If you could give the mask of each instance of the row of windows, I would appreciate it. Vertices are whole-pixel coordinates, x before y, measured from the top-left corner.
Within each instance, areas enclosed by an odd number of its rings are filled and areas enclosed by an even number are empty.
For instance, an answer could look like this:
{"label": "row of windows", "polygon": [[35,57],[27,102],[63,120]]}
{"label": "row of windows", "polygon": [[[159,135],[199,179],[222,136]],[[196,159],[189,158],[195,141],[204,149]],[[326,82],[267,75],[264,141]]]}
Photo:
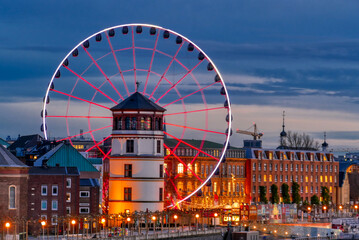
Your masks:
{"label": "row of windows", "polygon": [[[310,176],[300,176],[300,182],[304,182],[304,178],[305,180],[305,182],[313,182],[313,178],[314,178],[316,183],[320,182],[328,182],[332,183],[334,177],[334,181],[336,184],[337,180],[336,176],[314,176],[316,177]],[[262,176],[263,176],[263,182],[272,182],[273,180],[273,178],[271,174],[267,175],[263,174],[265,175],[258,175],[258,179],[254,173],[252,178],[253,182],[261,182],[262,180]],[[274,182],[278,182],[278,175],[274,175]],[[283,175],[279,175],[280,182],[283,182]],[[286,175],[284,176],[285,180],[284,182],[288,182],[288,175]],[[299,176],[295,176],[295,182],[299,182]],[[290,182],[293,182],[294,177],[292,176],[294,175],[290,175]]]}
{"label": "row of windows", "polygon": [[[285,171],[288,171],[290,166],[290,171],[294,171],[294,165],[295,167],[295,171],[298,171],[299,169],[299,164],[281,164],[283,163],[279,164],[279,170],[282,171],[284,166]],[[325,167],[322,165],[320,165],[320,172],[324,172],[322,171],[329,172],[333,172],[333,165],[325,165]],[[268,171],[266,170],[272,171],[273,169],[273,165],[272,163],[268,164],[267,163],[263,163],[263,171]],[[262,163],[258,163],[258,171],[261,171],[262,169]],[[274,164],[274,171],[278,171],[278,164]],[[300,166],[300,171],[304,172],[304,166],[302,163]],[[309,165],[305,165],[305,171],[308,172],[309,172]],[[310,171],[313,172],[314,172],[314,166],[312,165],[310,165]],[[315,172],[318,172],[319,170],[319,165],[316,165],[315,168]],[[253,169],[255,172],[256,168],[256,163],[253,163]],[[334,172],[337,172],[337,166],[334,166]]]}
{"label": "row of windows", "polygon": [[[299,160],[303,161],[304,160],[308,160],[312,161],[317,160],[318,162],[318,158],[315,153],[309,153],[308,155],[304,153],[300,153],[298,159],[298,155],[293,153],[289,153],[289,158],[286,153],[277,153],[273,154],[273,152],[269,152],[267,157],[265,153],[261,152],[258,152],[258,159],[263,160],[261,159],[265,159],[274,160],[272,159],[279,160]],[[321,161],[328,161],[328,157],[324,154],[320,154],[319,159]],[[333,155],[330,155],[329,157],[329,161],[334,161],[334,159]],[[309,154],[309,158],[308,156]]]}
{"label": "row of windows", "polygon": [[[48,195],[48,186],[46,185],[41,185],[41,195],[44,196]],[[51,190],[51,195],[56,196],[58,195],[58,185],[52,185]],[[66,188],[71,188],[71,178],[67,178],[66,181]]]}
{"label": "row of windows", "polygon": [[[309,187],[307,186],[303,187],[302,185],[301,188],[301,193],[309,193]],[[317,186],[314,188],[312,185],[310,188],[310,193],[313,193],[315,188],[315,193],[318,193],[319,191],[319,187]],[[256,186],[253,186],[252,192],[255,194],[256,193],[260,193],[260,189],[258,188],[257,190]],[[333,189],[331,185],[329,188],[329,191],[331,194]],[[280,187],[279,189],[280,193],[282,193],[282,189]],[[290,188],[289,187],[289,192],[292,193],[292,189]],[[269,193],[271,193],[271,188],[269,188]]]}
{"label": "row of windows", "polygon": [[[217,182],[213,182],[210,187],[203,188],[204,191],[208,190],[210,192],[217,192],[217,190],[225,191],[230,192],[235,192],[244,194],[244,187],[243,183],[241,183],[227,182],[227,184],[223,182],[222,183],[222,187],[221,189],[217,188],[219,187]],[[197,182],[194,183],[194,187],[192,182],[187,182],[186,187],[186,189],[184,189],[184,183],[182,182],[178,182],[177,185],[177,189],[180,191],[191,191],[197,188]]]}
{"label": "row of windows", "polygon": [[[132,201],[132,188],[128,187],[125,187],[124,190],[124,201]],[[159,188],[159,201],[163,201],[163,188]]]}
{"label": "row of windows", "polygon": [[[227,175],[234,175],[242,177],[245,177],[245,170],[244,166],[238,166],[228,165],[228,166],[227,170],[225,165],[222,165],[222,173],[223,175],[226,174],[226,169],[227,171]],[[203,165],[203,164],[199,167],[201,167],[201,175],[207,176],[208,175],[213,172],[214,165]],[[184,173],[184,165],[181,163],[180,162],[177,166],[177,173],[182,174],[180,173]],[[192,174],[193,172],[193,168],[192,164],[189,163],[186,167],[187,171],[187,174]],[[194,173],[197,174],[198,174],[198,164],[195,164],[194,167]]]}
{"label": "row of windows", "polygon": [[114,129],[117,130],[154,130],[152,129],[158,130],[162,130],[162,118],[157,117],[156,119],[155,117],[155,124],[153,127],[153,122],[152,117],[147,116],[147,117],[142,116],[140,117],[115,117],[114,120]]}
{"label": "row of windows", "polygon": [[[178,148],[173,152],[178,156],[193,156],[208,157],[208,155],[219,158],[221,156],[222,152],[222,150],[220,149],[201,149],[202,152],[198,153],[199,151],[195,149],[190,148],[186,147],[188,148]],[[241,150],[227,150],[225,156],[228,158],[245,158],[245,151]],[[169,150],[166,154],[166,155],[170,155],[170,151]]]}

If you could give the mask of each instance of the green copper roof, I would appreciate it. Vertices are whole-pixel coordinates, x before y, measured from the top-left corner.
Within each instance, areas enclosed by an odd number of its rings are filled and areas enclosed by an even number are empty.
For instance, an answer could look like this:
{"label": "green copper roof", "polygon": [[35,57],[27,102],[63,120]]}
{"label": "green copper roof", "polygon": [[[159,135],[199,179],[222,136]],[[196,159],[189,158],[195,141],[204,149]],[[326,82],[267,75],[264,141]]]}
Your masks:
{"label": "green copper roof", "polygon": [[56,164],[59,164],[59,166],[65,167],[77,167],[80,172],[98,172],[98,171],[91,163],[91,162],[81,155],[71,144],[67,143],[61,143],[53,149],[51,150],[40,158],[34,163],[34,166],[41,166],[43,161],[47,159],[47,165],[50,166],[56,166]]}

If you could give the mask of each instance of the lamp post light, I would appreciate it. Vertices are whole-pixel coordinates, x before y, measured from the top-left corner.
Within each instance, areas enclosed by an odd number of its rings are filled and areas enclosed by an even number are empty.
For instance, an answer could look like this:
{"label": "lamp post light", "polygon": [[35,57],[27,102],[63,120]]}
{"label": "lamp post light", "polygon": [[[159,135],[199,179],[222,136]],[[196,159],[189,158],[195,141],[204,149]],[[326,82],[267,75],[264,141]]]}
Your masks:
{"label": "lamp post light", "polygon": [[198,222],[199,214],[197,214],[195,215],[196,221],[196,231],[198,231]]}
{"label": "lamp post light", "polygon": [[[131,221],[131,218],[129,217],[126,218],[127,224],[128,225],[128,231],[130,231],[130,221]],[[127,234],[130,235],[130,234]],[[129,232],[129,233],[131,233]]]}
{"label": "lamp post light", "polygon": [[218,213],[214,213],[214,218],[215,216],[214,221],[214,227],[216,230],[216,218],[218,217]]}
{"label": "lamp post light", "polygon": [[308,222],[310,218],[311,208],[309,205],[307,208]]}
{"label": "lamp post light", "polygon": [[73,219],[71,222],[71,223],[73,227],[73,239],[74,237],[75,227],[76,221]]}
{"label": "lamp post light", "polygon": [[5,226],[7,230],[7,235],[9,235],[9,229],[11,225],[10,222],[6,222],[5,225]]}
{"label": "lamp post light", "polygon": [[355,212],[359,211],[358,210],[358,205],[354,205]]}
{"label": "lamp post light", "polygon": [[152,216],[151,218],[153,222],[153,226],[154,234],[156,233],[156,216]]}
{"label": "lamp post light", "polygon": [[46,225],[46,221],[42,220],[44,221],[41,221],[42,230],[43,234],[43,240],[44,240],[44,229]]}
{"label": "lamp post light", "polygon": [[[105,224],[106,220],[107,219],[103,218],[101,220],[102,225],[102,229],[105,230]],[[104,234],[106,235],[106,231]]]}
{"label": "lamp post light", "polygon": [[178,217],[177,215],[174,215],[175,229],[177,232],[177,221],[175,221],[179,218]]}

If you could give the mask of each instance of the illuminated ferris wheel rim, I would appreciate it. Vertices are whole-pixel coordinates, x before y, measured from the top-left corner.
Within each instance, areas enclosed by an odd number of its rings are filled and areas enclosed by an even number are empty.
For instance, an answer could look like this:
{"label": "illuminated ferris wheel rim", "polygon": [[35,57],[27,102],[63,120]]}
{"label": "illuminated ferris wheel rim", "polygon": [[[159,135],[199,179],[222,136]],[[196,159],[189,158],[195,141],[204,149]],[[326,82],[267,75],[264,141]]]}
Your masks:
{"label": "illuminated ferris wheel rim", "polygon": [[118,25],[106,28],[91,35],[80,42],[72,49],[69,52],[62,60],[56,69],[52,76],[49,84],[46,91],[43,103],[43,107],[42,122],[43,130],[45,139],[48,139],[47,133],[46,116],[46,109],[47,101],[51,87],[57,73],[60,69],[65,60],[79,47],[85,42],[89,40],[99,34],[115,29],[125,27],[135,27],[140,26],[152,28],[151,27],[161,30],[167,31],[184,39],[189,43],[193,45],[196,49],[204,55],[204,56],[212,65],[219,77],[222,85],[225,92],[227,104],[228,112],[228,131],[221,156],[220,157],[212,172],[207,177],[200,186],[191,193],[185,197],[168,207],[174,207],[182,202],[187,200],[199,191],[203,187],[208,183],[219,167],[220,163],[221,164],[227,150],[232,130],[232,118],[231,105],[229,96],[227,88],[220,72],[214,63],[208,55],[196,44],[186,37],[181,34],[174,31],[170,29],[163,28],[163,27],[151,24],[137,23],[132,23],[130,24],[126,24]]}

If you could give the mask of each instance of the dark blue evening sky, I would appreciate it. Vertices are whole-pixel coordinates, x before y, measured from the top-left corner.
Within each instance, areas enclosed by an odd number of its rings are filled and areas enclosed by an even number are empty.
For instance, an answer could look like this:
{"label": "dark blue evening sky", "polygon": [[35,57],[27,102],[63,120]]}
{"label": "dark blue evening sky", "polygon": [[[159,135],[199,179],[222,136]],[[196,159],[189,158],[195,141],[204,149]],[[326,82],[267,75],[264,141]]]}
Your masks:
{"label": "dark blue evening sky", "polygon": [[[254,120],[267,136],[267,146],[277,145],[277,136],[281,127],[281,112],[286,109],[288,129],[308,132],[319,139],[322,131],[327,131],[329,140],[332,132],[332,145],[340,147],[356,147],[359,142],[359,135],[354,133],[359,130],[358,117],[359,111],[359,1],[333,1],[327,0],[305,1],[272,0],[268,1],[158,1],[46,1],[2,1],[0,8],[0,109],[2,113],[0,129],[0,136],[39,133],[41,101],[51,76],[62,58],[82,39],[104,28],[127,23],[150,23],[174,30],[184,35],[199,45],[213,60],[223,75],[230,92],[234,108],[235,128],[247,129]],[[243,136],[234,136],[235,141],[242,140]]]}

